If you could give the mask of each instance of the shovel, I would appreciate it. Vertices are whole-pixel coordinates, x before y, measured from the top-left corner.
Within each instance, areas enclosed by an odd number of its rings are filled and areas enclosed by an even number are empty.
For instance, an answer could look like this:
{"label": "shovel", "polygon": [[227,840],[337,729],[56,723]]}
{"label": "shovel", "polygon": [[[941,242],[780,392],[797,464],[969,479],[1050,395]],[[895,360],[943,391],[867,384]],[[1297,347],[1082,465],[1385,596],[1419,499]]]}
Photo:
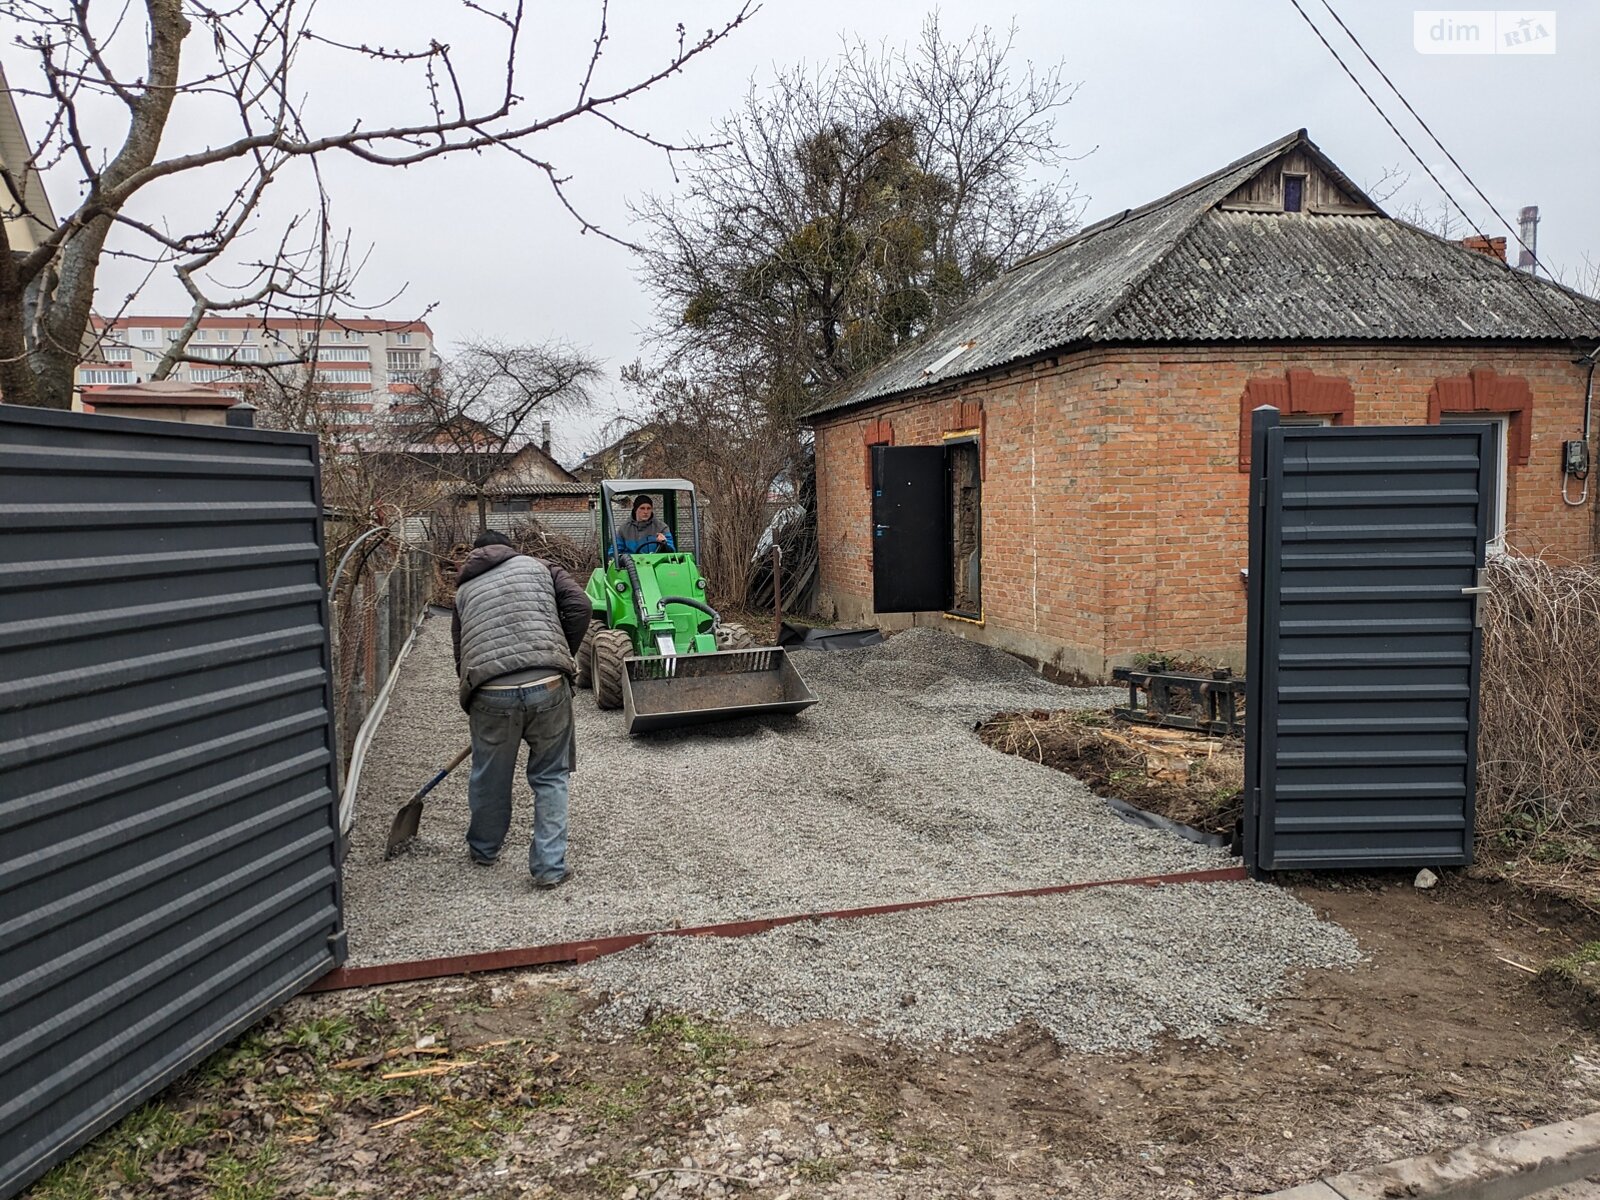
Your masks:
{"label": "shovel", "polygon": [[424,799],[429,792],[440,783],[458,766],[470,756],[471,744],[464,748],[396,813],[386,844],[385,859],[390,859],[408,842],[418,834]]}

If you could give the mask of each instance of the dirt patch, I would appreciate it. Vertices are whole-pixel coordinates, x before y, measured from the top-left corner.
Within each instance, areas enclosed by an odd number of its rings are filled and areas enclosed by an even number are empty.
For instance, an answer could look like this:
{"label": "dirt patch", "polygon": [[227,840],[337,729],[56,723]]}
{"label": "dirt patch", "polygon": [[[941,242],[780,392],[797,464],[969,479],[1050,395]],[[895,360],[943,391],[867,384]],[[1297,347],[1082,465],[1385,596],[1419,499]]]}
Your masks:
{"label": "dirt patch", "polygon": [[1037,710],[999,714],[977,726],[980,738],[992,748],[1061,770],[1088,784],[1096,794],[1115,798],[1208,833],[1231,837],[1242,814],[1244,748],[1239,738],[1213,738],[1176,729],[1158,729],[1114,720],[1108,711]]}
{"label": "dirt patch", "polygon": [[1435,890],[1419,893],[1398,876],[1366,875],[1291,889],[1305,902],[1354,933],[1370,957],[1354,970],[1313,972],[1276,1004],[1266,1026],[1227,1028],[1216,1043],[1166,1041],[1149,1053],[1063,1054],[1051,1039],[1026,1026],[960,1055],[884,1044],[845,1024],[723,1025],[664,1011],[625,1035],[593,1028],[587,1015],[597,1002],[562,972],[485,977],[302,998],[91,1145],[32,1192],[30,1200],[379,1195],[408,1200],[429,1196],[546,1197],[703,1196],[1020,1197],[1053,1194],[1189,1199],[1250,1195],[1340,1171],[1600,1108],[1600,1044],[1524,967],[1577,953],[1600,936],[1600,921],[1451,872]]}

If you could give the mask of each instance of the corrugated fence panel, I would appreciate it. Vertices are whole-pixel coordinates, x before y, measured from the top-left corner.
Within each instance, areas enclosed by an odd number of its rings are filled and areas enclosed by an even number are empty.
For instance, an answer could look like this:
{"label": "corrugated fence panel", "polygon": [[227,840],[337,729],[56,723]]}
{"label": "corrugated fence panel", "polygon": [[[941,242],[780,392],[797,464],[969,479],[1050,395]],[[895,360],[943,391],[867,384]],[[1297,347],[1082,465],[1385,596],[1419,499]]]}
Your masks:
{"label": "corrugated fence panel", "polygon": [[1484,561],[1487,512],[1495,460],[1485,426],[1457,425],[1414,429],[1274,429],[1268,439],[1261,667],[1259,865],[1264,868],[1459,864],[1471,862],[1480,640],[1473,589]]}
{"label": "corrugated fence panel", "polygon": [[344,957],[317,450],[308,436],[0,407],[0,1197],[10,1194]]}

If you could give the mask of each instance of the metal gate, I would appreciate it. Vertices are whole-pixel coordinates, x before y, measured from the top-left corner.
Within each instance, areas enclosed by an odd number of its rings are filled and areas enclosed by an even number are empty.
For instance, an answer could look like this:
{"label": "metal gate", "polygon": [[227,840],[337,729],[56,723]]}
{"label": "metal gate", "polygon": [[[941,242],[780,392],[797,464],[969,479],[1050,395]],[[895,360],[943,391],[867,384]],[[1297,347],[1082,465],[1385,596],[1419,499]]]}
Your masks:
{"label": "metal gate", "polygon": [[13,1193],[344,957],[317,447],[312,437],[0,406],[0,1198]]}
{"label": "metal gate", "polygon": [[1472,859],[1481,632],[1477,615],[1497,457],[1488,425],[1381,428],[1280,427],[1276,408],[1263,407],[1253,417],[1250,533],[1245,858],[1252,870],[1466,864]]}

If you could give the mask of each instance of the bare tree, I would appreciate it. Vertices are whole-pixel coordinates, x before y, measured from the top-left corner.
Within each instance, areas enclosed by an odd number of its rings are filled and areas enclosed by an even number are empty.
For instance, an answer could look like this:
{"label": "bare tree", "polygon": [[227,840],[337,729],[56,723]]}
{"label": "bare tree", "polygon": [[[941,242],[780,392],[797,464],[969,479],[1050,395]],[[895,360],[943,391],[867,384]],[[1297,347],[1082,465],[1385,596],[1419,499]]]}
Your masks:
{"label": "bare tree", "polygon": [[980,29],[961,42],[948,41],[934,16],[925,21],[920,41],[910,50],[875,50],[859,42],[846,45],[838,61],[818,71],[788,69],[767,88],[751,87],[742,108],[715,126],[710,145],[686,161],[682,195],[647,198],[635,212],[648,232],[641,275],[658,302],[657,338],[673,356],[761,381],[762,401],[788,414],[801,410],[815,393],[884,358],[1013,263],[1063,236],[1076,216],[1077,197],[1067,182],[1054,122],[1075,91],[1058,66],[1039,71],[1013,64],[1013,39]]}
{"label": "bare tree", "polygon": [[1362,189],[1374,202],[1381,205],[1407,187],[1411,177],[1410,172],[1397,165],[1385,166],[1377,179],[1363,184]]}
{"label": "bare tree", "polygon": [[390,443],[438,480],[468,491],[476,498],[481,525],[486,519],[489,484],[531,440],[535,421],[588,407],[603,373],[601,364],[586,352],[561,342],[514,344],[480,339],[467,344],[392,412],[388,433]]}
{"label": "bare tree", "polygon": [[1564,268],[1558,268],[1552,275],[1557,281],[1574,290],[1590,297],[1600,298],[1600,260],[1585,252],[1578,263]]}
{"label": "bare tree", "polygon": [[[191,301],[189,322],[157,371],[158,378],[186,356],[187,336],[207,312],[242,309],[322,316],[339,300],[348,305],[358,263],[333,225],[318,162],[339,153],[379,167],[405,166],[451,154],[499,149],[514,155],[542,176],[585,231],[596,230],[570,203],[558,165],[539,154],[543,133],[581,119],[668,151],[679,149],[621,121],[619,107],[717,44],[752,15],[755,0],[745,0],[729,19],[694,39],[679,25],[675,47],[657,71],[612,86],[601,83],[598,68],[609,35],[607,4],[599,2],[593,51],[574,73],[572,100],[545,113],[526,112],[518,51],[537,32],[525,23],[524,0],[501,12],[476,0],[461,0],[455,10],[495,36],[502,49],[498,71],[460,70],[446,28],[419,32],[409,45],[347,44],[313,31],[307,0],[227,0],[215,7],[196,0],[153,0],[91,12],[90,0],[0,0],[0,19],[34,60],[33,81],[11,89],[45,116],[26,162],[7,164],[8,217],[42,221],[45,207],[26,185],[35,172],[66,163],[80,174],[82,195],[74,210],[44,228],[36,248],[13,250],[0,221],[0,392],[12,403],[68,408],[75,369],[90,344],[96,275],[106,254],[125,254],[155,271],[174,270]],[[416,86],[408,112],[323,113],[303,79],[307,61],[345,58],[349,67],[396,73]],[[317,197],[310,211],[267,238],[265,254],[241,249],[261,218],[265,194],[296,167],[306,169]],[[173,230],[141,200],[153,185],[178,180],[216,203],[204,228]],[[214,125],[226,113],[226,132],[199,147],[162,156],[162,143],[176,116],[186,113]],[[107,249],[114,227],[130,234],[130,249]],[[108,104],[121,114],[115,123],[101,119]]]}
{"label": "bare tree", "polygon": [[1400,209],[1395,215],[1404,222],[1448,240],[1457,240],[1464,232],[1461,220],[1455,210],[1445,201],[1441,200],[1434,206],[1424,205],[1419,199]]}

